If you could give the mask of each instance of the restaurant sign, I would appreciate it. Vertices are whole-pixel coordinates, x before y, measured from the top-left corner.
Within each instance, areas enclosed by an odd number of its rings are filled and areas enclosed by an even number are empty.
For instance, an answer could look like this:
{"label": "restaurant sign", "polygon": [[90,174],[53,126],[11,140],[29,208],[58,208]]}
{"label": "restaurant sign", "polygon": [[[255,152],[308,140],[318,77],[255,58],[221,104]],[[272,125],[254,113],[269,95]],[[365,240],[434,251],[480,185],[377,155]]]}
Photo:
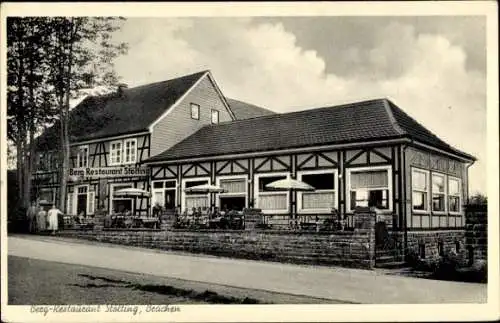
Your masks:
{"label": "restaurant sign", "polygon": [[96,179],[103,178],[124,177],[128,176],[133,177],[147,177],[149,174],[149,168],[145,167],[103,167],[99,168],[69,168],[69,177],[74,180],[84,178],[89,178]]}

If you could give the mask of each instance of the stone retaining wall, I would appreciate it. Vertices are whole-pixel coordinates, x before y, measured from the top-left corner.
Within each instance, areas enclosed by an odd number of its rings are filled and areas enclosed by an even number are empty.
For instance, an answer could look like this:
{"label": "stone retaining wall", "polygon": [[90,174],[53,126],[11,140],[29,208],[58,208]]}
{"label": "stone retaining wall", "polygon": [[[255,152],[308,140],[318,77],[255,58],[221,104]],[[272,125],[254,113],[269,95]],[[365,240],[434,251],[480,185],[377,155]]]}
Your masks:
{"label": "stone retaining wall", "polygon": [[190,252],[249,259],[258,259],[283,262],[310,264],[335,265],[364,268],[374,268],[374,233],[372,229],[358,229],[350,232],[328,233],[314,233],[259,231],[236,231],[208,230],[198,231],[176,230],[159,231],[145,230],[116,230],[88,231],[66,230],[59,232],[61,236],[149,248]]}
{"label": "stone retaining wall", "polygon": [[[425,252],[425,258],[439,258],[440,255],[447,254],[452,251],[465,257],[466,255],[465,240],[465,230],[432,230],[430,231],[408,231],[407,233],[408,245],[407,246],[408,252],[414,252],[422,257],[422,253]],[[422,250],[423,247],[426,251]]]}

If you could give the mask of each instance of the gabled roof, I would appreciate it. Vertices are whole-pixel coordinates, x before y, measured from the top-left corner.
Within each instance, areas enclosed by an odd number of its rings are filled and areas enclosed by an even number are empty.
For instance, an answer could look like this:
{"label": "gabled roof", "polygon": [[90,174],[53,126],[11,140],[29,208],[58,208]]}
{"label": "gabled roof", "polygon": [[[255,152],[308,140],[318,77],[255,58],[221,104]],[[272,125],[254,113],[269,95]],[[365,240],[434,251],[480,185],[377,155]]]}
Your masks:
{"label": "gabled roof", "polygon": [[[149,126],[169,109],[201,78],[209,71],[204,71],[176,78],[123,90],[121,96],[116,92],[101,96],[88,96],[70,112],[70,142],[76,142],[145,131],[147,131]],[[37,139],[37,147],[52,147],[59,142],[59,124],[55,124]]]}
{"label": "gabled roof", "polygon": [[270,115],[277,114],[270,110],[248,103],[234,99],[228,98],[226,96],[226,101],[227,101],[237,120],[247,119],[252,118]]}
{"label": "gabled roof", "polygon": [[474,157],[458,150],[445,143],[387,99],[378,99],[336,106],[313,109],[289,113],[272,115],[206,126],[171,148],[147,160],[147,162],[161,161],[232,154],[268,151],[293,148],[298,148],[332,144],[337,144],[406,138],[413,139],[454,154],[469,159],[474,159]]}

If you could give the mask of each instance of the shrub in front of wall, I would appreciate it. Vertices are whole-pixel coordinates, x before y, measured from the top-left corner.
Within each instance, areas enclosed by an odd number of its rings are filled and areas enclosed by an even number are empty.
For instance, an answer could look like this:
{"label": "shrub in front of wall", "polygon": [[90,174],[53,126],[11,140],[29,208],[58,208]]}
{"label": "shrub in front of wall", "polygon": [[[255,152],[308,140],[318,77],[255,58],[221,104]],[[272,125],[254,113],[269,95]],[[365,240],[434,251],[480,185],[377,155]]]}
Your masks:
{"label": "shrub in front of wall", "polygon": [[411,250],[406,254],[405,259],[406,262],[410,267],[415,268],[416,268],[420,260],[420,258],[417,252],[413,250]]}
{"label": "shrub in front of wall", "polygon": [[435,278],[442,279],[448,279],[457,276],[457,271],[460,267],[460,261],[458,256],[454,252],[450,252],[444,254],[440,257],[436,267],[434,268],[433,272]]}

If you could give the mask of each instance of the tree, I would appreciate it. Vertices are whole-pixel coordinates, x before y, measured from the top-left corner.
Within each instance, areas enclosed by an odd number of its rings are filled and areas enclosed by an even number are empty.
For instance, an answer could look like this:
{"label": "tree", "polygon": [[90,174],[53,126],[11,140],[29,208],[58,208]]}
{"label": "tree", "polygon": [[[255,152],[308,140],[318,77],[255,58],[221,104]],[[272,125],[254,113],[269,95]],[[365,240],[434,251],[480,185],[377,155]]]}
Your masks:
{"label": "tree", "polygon": [[34,153],[34,139],[41,126],[52,121],[54,116],[46,77],[48,71],[45,57],[48,40],[47,30],[42,18],[31,17],[27,18],[12,17],[7,20],[7,64],[8,68],[7,79],[7,100],[8,104],[7,113],[8,140],[15,145],[15,153],[10,151],[9,156],[16,156],[16,161],[19,201],[22,206],[26,207],[31,198],[31,175],[35,158]]}
{"label": "tree", "polygon": [[49,83],[53,88],[59,119],[61,151],[60,156],[62,163],[60,178],[60,208],[64,210],[66,205],[65,201],[70,154],[69,141],[69,122],[70,100],[76,98],[82,89],[99,85],[115,85],[118,79],[113,69],[113,59],[127,51],[127,45],[123,43],[116,44],[111,41],[112,33],[120,28],[118,23],[121,18],[99,17],[94,18],[82,17],[53,17],[47,18],[47,24],[51,32],[49,51],[47,57],[49,64]]}
{"label": "tree", "polygon": [[109,86],[116,85],[118,79],[113,69],[113,61],[117,56],[126,52],[127,47],[124,43],[116,44],[111,41],[111,34],[119,29],[120,18],[96,17],[16,17],[7,19],[7,42],[8,86],[7,90],[8,110],[8,140],[16,147],[14,155],[12,151],[10,156],[16,156],[17,175],[20,185],[18,192],[25,207],[30,201],[31,179],[35,158],[35,136],[55,122],[60,130],[60,162],[62,160],[60,200],[61,209],[65,208],[66,185],[69,162],[69,118],[70,100],[79,96],[82,90],[98,86]]}
{"label": "tree", "polygon": [[479,193],[476,193],[469,198],[469,205],[487,205],[487,196],[483,194],[478,192]]}

